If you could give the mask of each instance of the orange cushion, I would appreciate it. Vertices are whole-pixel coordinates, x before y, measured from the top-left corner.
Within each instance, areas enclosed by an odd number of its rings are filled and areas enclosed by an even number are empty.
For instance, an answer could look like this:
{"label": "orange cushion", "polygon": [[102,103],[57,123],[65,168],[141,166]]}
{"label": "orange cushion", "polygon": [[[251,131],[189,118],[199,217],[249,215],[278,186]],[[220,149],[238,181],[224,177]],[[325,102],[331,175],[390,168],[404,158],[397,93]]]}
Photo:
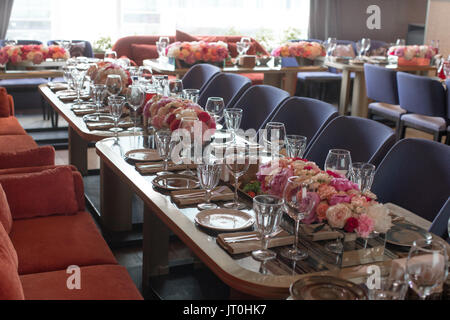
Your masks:
{"label": "orange cushion", "polygon": [[44,146],[42,147],[32,148],[27,150],[17,151],[13,151],[5,153],[0,153],[0,169],[7,169],[18,168],[47,166],[54,165],[55,157],[55,149],[51,146]]}
{"label": "orange cushion", "polygon": [[253,85],[260,85],[264,83],[264,74],[262,73],[248,73],[244,74],[240,74],[250,79],[251,80]]}
{"label": "orange cushion", "polygon": [[81,290],[69,290],[66,284],[67,280],[70,275],[63,271],[45,273],[28,275],[21,276],[21,279],[25,294],[26,300],[144,300],[124,267],[113,265],[105,265],[99,266],[84,267],[80,269],[81,279]]}
{"label": "orange cushion", "polygon": [[0,300],[23,300],[24,296],[22,287],[21,282],[17,270],[18,261],[17,259],[17,255],[9,237],[1,223],[0,225]]}
{"label": "orange cushion", "polygon": [[16,117],[11,116],[9,117],[0,117],[0,135],[26,135],[26,132],[22,127]]}
{"label": "orange cushion", "polygon": [[11,230],[12,226],[13,223],[10,209],[5,193],[1,185],[0,186],[0,224],[4,227],[5,231],[9,234]]}
{"label": "orange cushion", "polygon": [[25,135],[2,135],[0,138],[0,154],[5,153],[24,151],[36,148],[38,147],[36,143],[31,136]]}
{"label": "orange cushion", "polygon": [[[23,173],[27,173],[40,172],[49,169],[53,169],[61,166],[49,165],[47,166],[28,167],[12,168],[4,169],[0,169],[0,175],[14,174]],[[76,166],[70,165],[66,166],[68,167],[73,171],[77,171],[77,170]]]}
{"label": "orange cushion", "polygon": [[7,93],[6,89],[2,87],[0,87],[0,117],[8,117],[12,114],[11,113],[10,96]]}
{"label": "orange cushion", "polygon": [[53,215],[60,214],[73,214],[77,213],[79,208],[75,191],[73,175],[72,170],[68,167],[59,167],[54,169],[45,170],[41,172],[0,176],[0,182],[6,194],[11,211],[14,220]]}
{"label": "orange cushion", "polygon": [[159,56],[157,52],[156,45],[142,44],[132,44],[131,46],[132,56],[133,60],[139,65],[143,65],[143,60],[148,59],[155,59]]}
{"label": "orange cushion", "polygon": [[88,266],[108,264],[117,264],[114,256],[99,232],[90,214],[85,212],[81,212],[71,216],[56,216],[14,221],[12,230],[10,236],[18,255],[19,263],[19,274],[26,274],[55,271],[60,270],[66,270],[70,265],[84,266]]}
{"label": "orange cushion", "polygon": [[187,33],[183,32],[179,30],[176,30],[176,41],[184,42],[199,41],[199,38],[191,35]]}

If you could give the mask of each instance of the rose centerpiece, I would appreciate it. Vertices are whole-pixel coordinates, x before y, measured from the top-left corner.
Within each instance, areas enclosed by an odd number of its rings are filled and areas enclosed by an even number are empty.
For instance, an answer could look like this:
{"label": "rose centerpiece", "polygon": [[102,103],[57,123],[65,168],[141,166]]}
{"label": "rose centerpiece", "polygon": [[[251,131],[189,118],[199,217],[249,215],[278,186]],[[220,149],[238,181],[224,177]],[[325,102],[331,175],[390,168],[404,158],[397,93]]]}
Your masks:
{"label": "rose centerpiece", "polygon": [[96,84],[105,84],[107,79],[108,75],[120,75],[122,82],[123,89],[122,94],[126,92],[127,87],[132,84],[132,80],[129,72],[119,65],[109,62],[101,61],[95,64],[97,65],[92,67],[88,70],[87,74],[92,80]]}
{"label": "rose centerpiece", "polygon": [[431,60],[435,57],[435,50],[432,46],[424,45],[412,45],[410,46],[394,46],[389,49],[388,54],[389,56],[398,58],[398,66],[427,66],[431,64]]}
{"label": "rose centerpiece", "polygon": [[57,46],[52,46],[48,47],[43,45],[17,45],[13,46],[6,46],[0,49],[0,65],[5,65],[9,64],[13,66],[20,66],[26,64],[30,64],[39,65],[43,63],[48,59],[57,60],[66,60],[69,58],[69,54],[64,48]]}
{"label": "rose centerpiece", "polygon": [[296,58],[299,65],[313,65],[316,58],[321,57],[326,55],[325,49],[321,43],[315,42],[300,41],[298,42],[289,42],[282,45],[278,47],[272,51],[272,56],[276,57],[287,58]]}
{"label": "rose centerpiece", "polygon": [[174,63],[176,67],[188,67],[198,63],[209,63],[222,66],[225,60],[229,55],[228,46],[225,42],[220,41],[216,42],[211,42],[200,41],[196,42],[176,42],[168,46],[166,50],[167,57]]}

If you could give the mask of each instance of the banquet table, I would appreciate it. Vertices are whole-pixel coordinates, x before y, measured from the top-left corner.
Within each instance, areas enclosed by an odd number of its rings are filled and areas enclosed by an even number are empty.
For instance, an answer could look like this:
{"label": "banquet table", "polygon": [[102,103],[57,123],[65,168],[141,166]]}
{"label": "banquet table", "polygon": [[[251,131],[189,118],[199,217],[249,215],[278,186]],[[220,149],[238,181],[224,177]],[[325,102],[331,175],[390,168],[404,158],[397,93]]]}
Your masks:
{"label": "banquet table", "polygon": [[0,72],[0,80],[25,79],[34,78],[52,78],[61,77],[64,73],[60,70],[55,70],[57,69],[53,70],[12,70],[4,72]]}
{"label": "banquet table", "polygon": [[[110,174],[114,174],[129,189],[133,190],[144,202],[143,248],[143,289],[149,288],[152,278],[169,273],[171,262],[168,257],[170,236],[170,232],[175,234],[207,267],[231,289],[231,298],[246,297],[269,299],[285,299],[289,297],[289,288],[293,282],[310,275],[329,275],[346,279],[357,284],[365,284],[369,276],[369,266],[374,265],[379,266],[383,276],[389,273],[394,262],[399,264],[408,252],[389,248],[390,255],[377,262],[365,265],[357,265],[343,268],[330,262],[330,257],[316,250],[318,245],[302,239],[301,244],[310,251],[310,259],[303,263],[293,264],[279,257],[272,261],[263,264],[254,260],[250,254],[231,255],[216,243],[217,233],[212,233],[196,225],[194,218],[199,211],[195,206],[180,207],[175,204],[168,193],[154,188],[152,182],[154,175],[142,175],[136,170],[134,165],[124,159],[124,154],[128,151],[148,146],[148,136],[135,136],[103,139],[96,144],[96,149],[104,167],[108,167]],[[386,204],[392,213],[400,217],[405,217],[407,221],[428,230],[430,223],[410,212],[393,204]],[[117,225],[131,217],[125,218],[120,210],[116,210]],[[243,196],[241,200],[247,204],[246,212],[254,214],[251,209],[251,200]],[[115,205],[117,199],[110,198],[110,205]]]}
{"label": "banquet table", "polygon": [[[368,104],[369,102],[367,96],[364,69],[364,65],[357,65],[326,60],[323,64],[327,67],[334,68],[342,72],[342,78],[340,98],[339,109],[339,113],[344,116],[346,113],[350,98],[350,94],[351,74],[354,73],[355,75],[353,86],[351,109],[351,116],[367,117],[368,113]],[[409,66],[387,65],[384,67],[394,70],[403,72],[416,73],[422,75],[427,75],[431,72],[435,77],[437,69],[435,66]]]}
{"label": "banquet table", "polygon": [[[222,68],[222,71],[228,73],[237,73],[241,74],[250,73],[264,73],[264,84],[274,86],[282,89],[288,92],[293,96],[295,95],[297,86],[297,76],[299,72],[317,72],[324,71],[326,68],[319,66],[280,67],[265,66],[265,67],[246,68],[235,66],[231,67],[226,67]],[[149,67],[154,71],[159,73],[181,77],[190,69],[184,68],[176,68],[172,64],[166,63],[162,63],[157,60],[151,59],[143,60],[143,65]]]}

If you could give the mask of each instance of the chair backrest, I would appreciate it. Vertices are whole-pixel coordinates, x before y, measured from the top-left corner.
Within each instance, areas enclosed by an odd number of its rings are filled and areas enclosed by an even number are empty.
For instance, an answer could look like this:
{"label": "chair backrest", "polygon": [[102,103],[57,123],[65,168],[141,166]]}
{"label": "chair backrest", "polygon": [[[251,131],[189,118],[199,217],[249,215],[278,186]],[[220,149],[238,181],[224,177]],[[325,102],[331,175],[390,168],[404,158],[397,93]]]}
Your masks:
{"label": "chair backrest", "polygon": [[[40,41],[36,40],[17,40],[17,44],[20,45],[39,45],[44,44]],[[5,45],[5,40],[0,40],[0,47],[6,46]]]}
{"label": "chair backrest", "polygon": [[225,107],[227,108],[235,104],[236,102],[242,95],[251,85],[251,80],[244,76],[238,74],[224,73],[219,73],[218,75],[214,76],[212,80],[208,83],[206,87],[200,95],[199,102],[201,106],[205,107],[209,97],[222,97],[225,103]]}
{"label": "chair backrest", "polygon": [[290,97],[289,93],[276,87],[265,85],[256,85],[249,88],[233,106],[233,108],[240,108],[244,110],[242,119],[241,128],[245,130],[254,129],[257,133],[278,109],[281,104],[288,98]]}
{"label": "chair backrest", "polygon": [[450,160],[450,146],[432,141],[420,139],[405,139],[397,143],[387,155],[380,165],[376,173],[372,190],[378,197],[381,203],[393,203],[402,207],[432,222],[447,200],[450,194],[450,172],[449,168]]}
{"label": "chair backrest", "polygon": [[280,122],[285,124],[287,134],[301,135],[308,138],[308,145],[311,145],[314,140],[330,121],[337,117],[338,113],[333,105],[315,99],[300,97],[291,97],[282,104],[278,110],[270,120],[273,122]]}
{"label": "chair backrest", "polygon": [[395,105],[399,104],[397,81],[396,71],[392,70],[382,67],[370,64],[366,64],[364,65],[367,94],[368,98],[376,101]]}
{"label": "chair backrest", "polygon": [[441,237],[444,239],[449,239],[449,235],[450,229],[449,231],[450,209],[450,196],[447,201],[438,214],[433,222],[432,226],[431,226],[429,231],[432,233]]}
{"label": "chair backrest", "polygon": [[[93,58],[94,56],[94,54],[92,46],[90,42],[89,41],[81,40],[72,40],[72,43],[80,43],[84,42],[85,45],[84,49],[83,56],[89,58]],[[47,45],[56,45],[59,40],[51,40],[47,42]]]}
{"label": "chair backrest", "polygon": [[442,117],[446,117],[446,101],[445,90],[442,84],[437,80],[428,77],[420,76],[402,72],[398,72],[397,75],[399,99],[402,108],[410,112],[427,116]]}
{"label": "chair backrest", "polygon": [[209,64],[199,64],[190,68],[188,72],[184,76],[182,80],[183,82],[183,87],[186,89],[197,89],[201,91],[204,90],[207,85],[212,79],[213,77],[221,72],[221,69],[213,65]]}
{"label": "chair backrest", "polygon": [[395,135],[392,129],[378,122],[363,118],[355,117],[338,117],[331,121],[323,130],[315,140],[307,152],[305,158],[315,162],[323,168],[330,149],[345,149],[351,152],[353,162],[364,162],[371,163],[377,166],[395,143]]}

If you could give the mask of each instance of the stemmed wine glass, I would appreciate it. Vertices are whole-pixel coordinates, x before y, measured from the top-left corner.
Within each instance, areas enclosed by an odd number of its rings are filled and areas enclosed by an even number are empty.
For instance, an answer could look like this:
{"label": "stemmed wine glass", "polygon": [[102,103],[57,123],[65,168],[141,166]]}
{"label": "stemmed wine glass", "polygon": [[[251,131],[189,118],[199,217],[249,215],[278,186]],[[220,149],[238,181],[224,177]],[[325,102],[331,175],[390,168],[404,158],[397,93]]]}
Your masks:
{"label": "stemmed wine glass", "polygon": [[238,194],[238,190],[239,178],[243,176],[248,170],[250,166],[250,158],[247,153],[244,146],[233,145],[226,149],[225,158],[225,163],[227,168],[233,176],[235,181],[235,192],[234,201],[230,203],[225,204],[224,207],[230,209],[240,210],[246,208],[245,204],[239,202]]}
{"label": "stemmed wine glass", "polygon": [[113,63],[117,60],[117,52],[111,50],[107,50],[104,55],[104,61],[110,62],[114,62]]}
{"label": "stemmed wine glass", "polygon": [[72,76],[72,70],[76,68],[73,66],[65,66],[62,68],[63,72],[63,76],[65,81],[68,85],[68,89],[74,89],[74,84]]}
{"label": "stemmed wine glass", "polygon": [[244,44],[244,54],[246,54],[250,48],[251,46],[251,39],[247,37],[243,37],[240,42]]}
{"label": "stemmed wine glass", "polygon": [[184,155],[186,164],[186,170],[181,172],[181,174],[188,175],[195,175],[195,173],[190,169],[191,157],[192,146],[194,145],[195,137],[195,126],[197,122],[198,124],[198,119],[194,117],[183,117],[181,120],[180,124],[179,129],[184,130],[189,134],[190,140],[190,144],[188,145],[184,145],[186,146],[185,150],[186,154]]}
{"label": "stemmed wine glass", "polygon": [[225,106],[224,99],[220,97],[209,97],[205,107],[205,111],[207,111],[214,119],[216,124],[216,128],[220,131],[223,127],[219,123],[224,117],[224,112]]}
{"label": "stemmed wine glass", "polygon": [[286,249],[281,252],[282,256],[291,260],[296,261],[304,260],[308,257],[308,253],[302,251],[298,248],[299,240],[299,234],[300,224],[303,219],[311,213],[318,203],[318,199],[314,197],[310,190],[310,184],[307,182],[302,182],[299,177],[293,177],[289,178],[285,187],[283,195],[285,212],[295,221],[295,241],[292,249]]}
{"label": "stemmed wine glass", "polygon": [[110,109],[110,113],[113,118],[115,125],[115,127],[110,129],[110,131],[114,132],[117,134],[124,130],[118,127],[119,120],[122,115],[123,111],[123,107],[126,101],[125,97],[115,96],[110,96],[112,97],[108,97],[108,104]]}
{"label": "stemmed wine glass", "polygon": [[211,203],[211,193],[217,186],[219,182],[221,174],[222,165],[217,163],[206,163],[204,164],[199,164],[197,168],[197,175],[201,186],[206,192],[206,203],[199,204],[198,207],[199,210],[209,210],[216,209],[218,206],[215,204]]}
{"label": "stemmed wine glass", "polygon": [[85,75],[82,71],[79,71],[76,67],[72,67],[74,68],[71,68],[71,77],[73,82],[73,86],[77,94],[77,98],[74,102],[74,105],[80,105],[82,104],[82,100],[80,96],[82,88],[83,88]]}
{"label": "stemmed wine glass", "polygon": [[172,173],[168,171],[169,167],[169,159],[170,161],[172,151],[175,145],[175,141],[173,140],[172,139],[172,133],[167,130],[163,130],[165,131],[160,131],[156,132],[155,138],[156,142],[156,146],[159,154],[163,160],[164,161],[164,165],[163,170],[165,171],[159,172],[158,172],[157,176],[169,175]]}
{"label": "stemmed wine glass", "polygon": [[376,169],[374,165],[367,163],[353,163],[351,173],[351,180],[358,185],[362,193],[370,192],[373,182]]}
{"label": "stemmed wine glass", "polygon": [[175,79],[169,81],[169,91],[171,96],[178,98],[182,96],[183,92],[183,83],[181,79]]}
{"label": "stemmed wine glass", "polygon": [[134,127],[129,129],[129,131],[133,131],[134,135],[135,134],[143,129],[137,127],[138,109],[143,105],[145,98],[145,94],[141,87],[137,85],[132,85],[128,87],[126,96],[129,106],[133,109],[134,113]]}
{"label": "stemmed wine glass", "polygon": [[92,91],[93,99],[97,109],[97,115],[101,115],[100,114],[106,94],[106,86],[102,84],[95,84],[93,85],[92,86]]}
{"label": "stemmed wine glass", "polygon": [[396,46],[405,46],[406,44],[406,43],[405,39],[399,38],[396,40]]}
{"label": "stemmed wine glass", "polygon": [[337,39],[333,37],[329,37],[326,42],[325,41],[326,55],[327,58],[331,56],[333,56],[335,49],[336,51],[337,43]]}
{"label": "stemmed wine glass", "polygon": [[157,48],[159,48],[160,59],[162,57],[166,57],[166,50],[170,43],[170,39],[167,37],[160,37],[158,42],[157,43]]}
{"label": "stemmed wine glass", "polygon": [[279,154],[280,151],[285,144],[286,134],[285,124],[278,122],[270,122],[266,125],[266,129],[263,138],[265,144],[267,149],[271,153],[272,157],[274,157]]}
{"label": "stemmed wine glass", "polygon": [[191,101],[192,102],[197,104],[199,100],[200,92],[200,90],[196,89],[184,89],[183,92],[183,98]]}
{"label": "stemmed wine glass", "polygon": [[243,110],[238,108],[228,108],[230,109],[226,109],[224,114],[225,118],[225,123],[227,128],[231,133],[232,143],[236,145],[236,134],[237,130],[239,130],[242,120]]}
{"label": "stemmed wine glass", "polygon": [[307,137],[302,136],[298,135],[287,135],[286,138],[286,146],[287,156],[290,158],[303,158],[306,150],[307,144]]}
{"label": "stemmed wine glass", "polygon": [[276,253],[268,249],[268,243],[271,234],[275,233],[278,228],[281,221],[283,205],[283,199],[277,196],[265,195],[254,197],[253,204],[256,220],[257,230],[260,234],[263,249],[252,252],[252,255],[255,260],[264,262],[276,258]]}
{"label": "stemmed wine glass", "polygon": [[409,253],[406,264],[406,278],[411,289],[412,289],[418,294],[421,299],[425,300],[428,296],[432,294],[435,289],[441,287],[447,278],[448,274],[448,259],[446,246],[441,240],[435,239],[422,239],[414,242]]}
{"label": "stemmed wine glass", "polygon": [[246,51],[247,45],[245,43],[241,42],[237,42],[236,45],[236,47],[239,57],[243,56],[247,50]]}
{"label": "stemmed wine glass", "polygon": [[107,91],[109,94],[109,95],[114,97],[119,95],[122,91],[122,80],[120,76],[121,75],[117,75],[113,74],[114,75],[108,75],[105,83]]}
{"label": "stemmed wine glass", "polygon": [[371,47],[371,40],[368,38],[363,38],[361,41],[361,56],[366,56],[368,53]]}

